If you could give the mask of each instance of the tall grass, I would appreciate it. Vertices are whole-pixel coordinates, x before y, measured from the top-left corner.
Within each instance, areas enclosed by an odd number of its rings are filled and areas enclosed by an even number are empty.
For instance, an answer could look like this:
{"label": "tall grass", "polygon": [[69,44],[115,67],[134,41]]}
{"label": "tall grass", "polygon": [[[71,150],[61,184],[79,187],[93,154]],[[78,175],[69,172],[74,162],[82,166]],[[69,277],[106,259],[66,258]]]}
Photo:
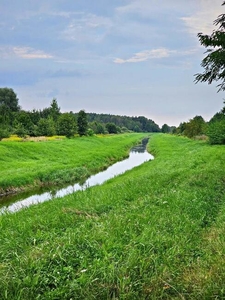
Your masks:
{"label": "tall grass", "polygon": [[32,185],[57,184],[71,182],[85,178],[92,173],[100,170],[128,155],[129,148],[144,136],[144,134],[135,134],[125,135],[119,135],[100,137],[90,137],[61,140],[37,142],[26,142],[22,143],[13,141],[1,142],[0,145],[0,193],[8,190],[12,190],[17,187]]}
{"label": "tall grass", "polygon": [[224,257],[225,247],[225,199],[224,195],[225,163],[224,158],[225,150],[223,146],[211,146],[201,141],[192,141],[186,138],[157,134],[151,137],[149,148],[156,158],[99,186],[58,199],[28,208],[15,214],[0,216],[0,299],[208,299],[223,299],[225,295],[224,291],[225,269]]}

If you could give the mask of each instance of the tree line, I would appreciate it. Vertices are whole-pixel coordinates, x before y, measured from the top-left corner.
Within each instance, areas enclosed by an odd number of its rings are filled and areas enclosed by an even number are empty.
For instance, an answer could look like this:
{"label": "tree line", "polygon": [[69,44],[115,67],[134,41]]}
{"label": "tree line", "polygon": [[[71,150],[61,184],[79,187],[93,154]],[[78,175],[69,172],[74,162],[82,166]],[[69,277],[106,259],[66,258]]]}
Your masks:
{"label": "tree line", "polygon": [[87,135],[112,133],[114,134],[124,132],[159,132],[177,134],[186,136],[190,138],[196,137],[203,138],[207,136],[211,144],[225,144],[225,106],[211,118],[209,122],[205,121],[202,116],[196,116],[187,122],[183,122],[177,127],[164,124],[161,129],[154,121],[143,116],[133,117],[107,114],[87,113],[82,109],[77,113],[71,112],[62,113],[56,99],[52,100],[49,107],[40,110],[24,111],[19,105],[19,101],[15,92],[10,88],[0,88],[0,140],[5,137],[8,137],[12,134],[16,134],[20,137],[32,136],[45,136],[62,135],[69,138],[77,134],[81,136]]}
{"label": "tree line", "polygon": [[86,113],[83,109],[77,113],[71,112],[62,113],[55,97],[50,104],[50,106],[41,110],[34,109],[31,111],[27,111],[22,109],[19,104],[19,100],[13,89],[5,87],[6,88],[0,88],[0,140],[12,134],[16,134],[20,137],[31,136],[44,136],[63,135],[69,138],[77,134],[81,136],[86,135],[113,133],[127,132],[131,131],[138,132],[160,132],[160,128],[155,122],[144,117],[136,117],[118,116],[107,114]]}
{"label": "tree line", "polygon": [[207,138],[210,144],[225,144],[225,107],[220,110],[222,111],[216,113],[208,122],[205,121],[202,116],[196,116],[188,121],[189,122],[182,122],[178,127],[173,130],[173,133],[181,135],[186,136],[189,138],[194,138],[203,139]]}
{"label": "tree line", "polygon": [[[0,139],[7,137],[12,134],[16,134],[20,137],[31,136],[43,136],[64,135],[68,137],[72,136],[77,132],[81,135],[83,135],[83,129],[80,123],[83,117],[84,111],[79,111],[79,116],[76,121],[74,114],[72,113],[61,113],[56,99],[53,99],[49,107],[42,110],[38,110],[34,109],[32,111],[28,111],[22,110],[19,105],[19,101],[15,92],[10,88],[0,88]],[[85,123],[82,125],[85,126]]]}
{"label": "tree line", "polygon": [[[160,128],[154,121],[143,116],[134,117],[124,116],[105,114],[87,113],[87,116],[90,127],[94,130],[96,129],[94,128],[100,124],[114,124],[119,131],[123,131],[144,132],[161,132]],[[109,129],[109,125],[107,127],[107,129]]]}

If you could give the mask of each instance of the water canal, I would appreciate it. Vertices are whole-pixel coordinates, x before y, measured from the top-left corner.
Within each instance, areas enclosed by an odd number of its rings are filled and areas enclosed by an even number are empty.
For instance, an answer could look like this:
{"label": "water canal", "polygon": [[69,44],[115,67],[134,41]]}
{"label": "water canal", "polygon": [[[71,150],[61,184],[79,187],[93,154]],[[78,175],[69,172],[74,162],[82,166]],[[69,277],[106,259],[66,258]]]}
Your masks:
{"label": "water canal", "polygon": [[114,164],[105,170],[89,177],[83,184],[78,183],[59,189],[50,189],[43,191],[43,189],[27,193],[22,193],[18,195],[10,195],[4,197],[0,197],[0,205],[1,203],[0,213],[7,212],[15,212],[23,208],[36,204],[51,200],[68,195],[80,190],[84,190],[90,187],[101,184],[110,179],[136,167],[147,161],[154,159],[152,155],[147,152],[146,147],[148,139],[144,139],[140,145],[133,147],[130,151],[128,158],[118,162]]}

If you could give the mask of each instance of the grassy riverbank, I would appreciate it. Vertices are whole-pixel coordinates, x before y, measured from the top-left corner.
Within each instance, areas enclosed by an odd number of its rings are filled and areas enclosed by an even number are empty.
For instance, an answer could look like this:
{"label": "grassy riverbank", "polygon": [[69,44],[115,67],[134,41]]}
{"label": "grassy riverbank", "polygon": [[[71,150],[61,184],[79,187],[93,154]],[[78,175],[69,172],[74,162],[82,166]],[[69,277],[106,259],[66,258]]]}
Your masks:
{"label": "grassy riverbank", "polygon": [[103,169],[118,160],[128,155],[129,149],[133,145],[145,135],[143,134],[129,134],[111,136],[68,139],[51,141],[35,142],[29,142],[1,141],[0,146],[0,194],[6,191],[12,191],[18,188],[32,186],[68,183],[85,178],[92,173]]}
{"label": "grassy riverbank", "polygon": [[0,299],[144,299],[224,299],[225,263],[224,263],[225,247],[225,146],[209,146],[205,142],[193,141],[185,138],[159,134],[151,136],[149,147],[151,153],[155,155],[155,159],[99,186],[59,199],[34,206],[14,214],[0,217]]}

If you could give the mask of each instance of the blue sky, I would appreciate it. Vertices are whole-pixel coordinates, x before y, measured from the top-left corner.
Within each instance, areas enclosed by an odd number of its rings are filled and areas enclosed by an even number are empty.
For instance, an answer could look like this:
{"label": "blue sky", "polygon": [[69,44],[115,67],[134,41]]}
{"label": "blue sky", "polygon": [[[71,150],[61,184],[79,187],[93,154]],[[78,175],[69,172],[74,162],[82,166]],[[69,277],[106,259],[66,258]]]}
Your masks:
{"label": "blue sky", "polygon": [[133,116],[143,115],[153,120],[161,126],[165,123],[178,126],[180,122],[187,121],[197,115],[201,115],[207,121],[223,107],[223,92],[217,93],[216,84],[210,85],[204,83],[194,84],[194,74],[202,71],[200,64],[206,48],[201,47],[196,34],[200,32],[210,34],[214,28],[213,22],[218,15],[225,12],[221,0],[107,0],[0,0],[0,87],[9,87],[14,89],[18,96],[20,104],[24,110],[41,109],[49,106],[53,98],[56,98],[62,112],[71,111],[76,112],[83,108],[87,112],[106,113]]}

